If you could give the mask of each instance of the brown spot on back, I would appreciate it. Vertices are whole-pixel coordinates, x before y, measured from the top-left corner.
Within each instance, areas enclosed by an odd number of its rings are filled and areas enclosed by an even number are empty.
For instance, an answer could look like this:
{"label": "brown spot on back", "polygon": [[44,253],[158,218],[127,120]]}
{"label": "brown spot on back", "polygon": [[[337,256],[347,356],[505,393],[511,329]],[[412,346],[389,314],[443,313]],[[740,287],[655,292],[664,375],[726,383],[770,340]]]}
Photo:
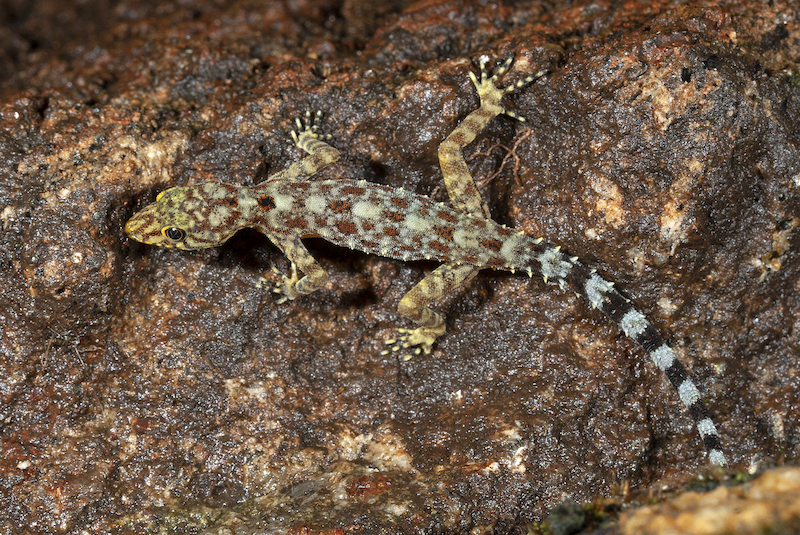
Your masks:
{"label": "brown spot on back", "polygon": [[300,229],[306,227],[306,222],[304,218],[300,217],[290,218],[286,219],[284,224],[287,229],[295,228]]}
{"label": "brown spot on back", "polygon": [[348,235],[353,235],[357,233],[356,225],[352,222],[347,220],[340,220],[335,223],[335,227],[343,234]]}
{"label": "brown spot on back", "polygon": [[295,182],[290,184],[290,187],[297,188],[297,189],[306,190],[310,187],[310,183],[306,182]]}
{"label": "brown spot on back", "polygon": [[502,244],[499,240],[495,239],[488,239],[480,241],[480,245],[489,250],[494,252],[498,252],[501,250]]}
{"label": "brown spot on back", "polygon": [[220,205],[234,208],[238,207],[238,203],[235,198],[231,197],[227,197],[225,198],[219,199],[212,205],[215,206]]}
{"label": "brown spot on back", "polygon": [[371,240],[362,239],[360,241],[363,246],[367,248],[377,249],[379,247],[379,243],[375,241]]}
{"label": "brown spot on back", "polygon": [[273,197],[269,195],[265,195],[258,198],[257,202],[259,206],[263,209],[270,210],[276,207],[275,201]]}
{"label": "brown spot on back", "polygon": [[384,235],[394,238],[396,238],[399,236],[399,232],[396,228],[390,227],[385,227],[384,230]]}
{"label": "brown spot on back", "polygon": [[449,254],[450,250],[450,247],[440,242],[436,241],[432,241],[428,243],[429,247],[443,254]]}
{"label": "brown spot on back", "polygon": [[334,200],[329,203],[329,210],[334,213],[339,214],[344,213],[350,211],[351,207],[351,203],[347,201],[343,200]]}
{"label": "brown spot on back", "polygon": [[365,189],[361,187],[353,186],[345,186],[341,188],[341,193],[347,195],[360,196],[365,193]]}
{"label": "brown spot on back", "polygon": [[392,197],[390,200],[391,204],[396,207],[401,208],[406,208],[410,205],[409,204],[408,200],[400,197]]}
{"label": "brown spot on back", "polygon": [[504,267],[506,263],[503,259],[499,258],[492,258],[485,264],[488,266],[492,268],[496,269]]}
{"label": "brown spot on back", "polygon": [[442,210],[436,214],[442,219],[451,223],[455,223],[457,221],[457,217],[454,215],[446,211]]}
{"label": "brown spot on back", "polygon": [[390,477],[382,475],[377,477],[370,475],[356,477],[347,487],[346,490],[348,497],[356,497],[360,498],[365,497],[379,496],[386,493],[392,486],[392,481]]}
{"label": "brown spot on back", "polygon": [[453,239],[454,230],[453,227],[439,226],[435,226],[434,231],[438,236],[447,241],[452,241]]}
{"label": "brown spot on back", "polygon": [[400,212],[390,211],[386,211],[385,215],[385,219],[392,222],[397,223],[401,222],[405,219],[405,215]]}

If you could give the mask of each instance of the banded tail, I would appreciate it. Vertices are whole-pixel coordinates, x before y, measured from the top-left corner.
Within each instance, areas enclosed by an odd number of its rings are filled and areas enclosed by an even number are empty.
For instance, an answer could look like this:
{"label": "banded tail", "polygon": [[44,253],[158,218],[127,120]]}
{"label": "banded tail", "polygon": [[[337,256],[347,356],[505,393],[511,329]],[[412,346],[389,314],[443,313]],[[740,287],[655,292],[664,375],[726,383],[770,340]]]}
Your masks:
{"label": "banded tail", "polygon": [[561,287],[567,286],[577,294],[587,299],[592,306],[600,310],[620,327],[623,333],[645,349],[653,363],[664,372],[693,419],[707,451],[710,464],[725,466],[727,461],[722,449],[720,437],[696,386],[689,376],[686,370],[662,335],[632,303],[615,289],[612,284],[574,258],[566,257],[559,248],[536,240],[532,247],[532,255],[525,268],[529,273],[540,272],[545,281],[557,282]]}

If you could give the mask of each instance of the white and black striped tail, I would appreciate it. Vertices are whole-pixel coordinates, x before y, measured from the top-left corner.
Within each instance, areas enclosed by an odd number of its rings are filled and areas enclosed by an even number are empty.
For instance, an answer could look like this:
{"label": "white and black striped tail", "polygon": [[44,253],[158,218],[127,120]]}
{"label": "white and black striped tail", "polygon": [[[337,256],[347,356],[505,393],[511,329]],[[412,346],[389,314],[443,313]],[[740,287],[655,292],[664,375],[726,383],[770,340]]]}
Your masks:
{"label": "white and black striped tail", "polygon": [[618,325],[626,335],[644,348],[656,366],[664,371],[693,419],[708,453],[709,461],[712,465],[724,466],[728,463],[723,452],[719,435],[706,407],[694,382],[689,378],[688,373],[662,335],[632,303],[613,288],[613,285],[573,258],[568,258],[562,254],[558,248],[540,242],[533,245],[532,272],[540,271],[545,279],[567,286],[590,302],[592,306],[599,309]]}

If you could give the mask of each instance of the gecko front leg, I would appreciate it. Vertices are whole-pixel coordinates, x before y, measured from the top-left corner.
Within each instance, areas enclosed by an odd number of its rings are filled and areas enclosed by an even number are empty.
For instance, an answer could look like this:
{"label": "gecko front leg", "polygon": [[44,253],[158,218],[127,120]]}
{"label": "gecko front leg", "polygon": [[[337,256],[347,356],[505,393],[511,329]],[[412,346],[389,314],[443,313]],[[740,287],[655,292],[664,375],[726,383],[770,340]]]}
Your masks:
{"label": "gecko front leg", "polygon": [[292,164],[287,168],[272,175],[256,187],[269,183],[279,181],[306,180],[323,168],[339,159],[340,154],[337,149],[325,142],[332,137],[327,134],[322,134],[319,130],[319,124],[322,118],[322,112],[318,111],[313,114],[307,110],[304,117],[295,119],[295,129],[291,131],[291,135],[297,147],[308,153],[306,157]]}
{"label": "gecko front leg", "polygon": [[[281,304],[295,299],[301,295],[308,295],[320,289],[326,285],[329,279],[328,274],[314,258],[302,243],[299,235],[292,238],[280,237],[266,233],[275,245],[279,247],[291,263],[291,276],[285,275],[273,266],[273,271],[281,277],[280,282],[270,284],[272,292],[281,295],[277,302]],[[303,273],[303,277],[298,276],[298,270]]]}
{"label": "gecko front leg", "polygon": [[[275,216],[269,212],[277,207],[275,183],[291,184],[308,179],[321,169],[339,159],[339,151],[324,141],[332,137],[327,134],[322,134],[318,128],[323,114],[319,111],[314,114],[307,110],[304,119],[295,118],[296,130],[291,130],[291,135],[297,147],[307,152],[308,156],[294,163],[284,170],[274,174],[253,189],[254,197],[262,214],[255,218],[259,223],[254,227],[266,235],[284,254],[291,262],[291,277],[282,273],[273,266],[273,271],[281,277],[279,282],[269,284],[272,292],[281,295],[277,302],[282,303],[313,292],[323,287],[328,281],[328,275],[308,251],[302,243],[301,238],[314,235],[299,228],[290,229],[282,228],[275,222]],[[291,212],[301,212],[301,205],[294,206],[296,199],[292,199]],[[304,277],[299,277],[298,270],[303,273]]]}
{"label": "gecko front leg", "polygon": [[288,301],[293,300],[301,295],[295,289],[296,284],[300,279],[298,275],[296,264],[292,262],[291,265],[291,276],[288,276],[272,265],[272,270],[275,275],[281,278],[281,281],[270,285],[270,288],[272,292],[281,296],[276,302],[278,304],[282,304]]}

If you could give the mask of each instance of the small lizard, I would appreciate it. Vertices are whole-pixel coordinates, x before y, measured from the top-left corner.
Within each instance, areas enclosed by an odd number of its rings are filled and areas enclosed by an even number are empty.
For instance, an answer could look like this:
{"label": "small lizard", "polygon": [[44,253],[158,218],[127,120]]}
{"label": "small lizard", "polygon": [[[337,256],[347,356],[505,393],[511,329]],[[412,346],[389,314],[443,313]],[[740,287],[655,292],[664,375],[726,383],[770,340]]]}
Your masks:
{"label": "small lizard", "polygon": [[510,58],[490,77],[482,60],[480,80],[470,71],[470,77],[480,97],[480,107],[467,116],[438,147],[439,160],[451,204],[444,204],[402,189],[349,179],[309,180],[314,173],[339,159],[339,151],[324,141],[329,138],[318,131],[320,113],[295,120],[297,131],[291,131],[294,142],[309,155],[252,188],[215,182],[167,189],[158,195],[155,202],[133,216],[124,227],[129,237],[144,243],[187,250],[219,246],[242,228],[251,227],[263,233],[290,259],[292,276],[284,276],[274,289],[286,301],[317,291],[327,283],[328,275],[301,243],[304,237],[320,237],[339,246],[400,260],[437,260],[443,263],[402,297],[397,311],[417,323],[415,329],[400,329],[398,338],[386,341],[395,351],[413,348],[416,353],[429,352],[436,339],[445,332],[444,320],[428,306],[465,283],[485,268],[537,274],[577,293],[615,322],[626,335],[643,347],[655,365],[666,374],[694,421],[708,453],[710,464],[724,466],[726,462],[719,435],[695,384],[659,331],[607,280],[555,246],[493,222],[461,153],[491,119],[503,113],[524,120],[501,105],[502,97],[544,75],[543,71],[501,89],[495,84],[511,64]]}

